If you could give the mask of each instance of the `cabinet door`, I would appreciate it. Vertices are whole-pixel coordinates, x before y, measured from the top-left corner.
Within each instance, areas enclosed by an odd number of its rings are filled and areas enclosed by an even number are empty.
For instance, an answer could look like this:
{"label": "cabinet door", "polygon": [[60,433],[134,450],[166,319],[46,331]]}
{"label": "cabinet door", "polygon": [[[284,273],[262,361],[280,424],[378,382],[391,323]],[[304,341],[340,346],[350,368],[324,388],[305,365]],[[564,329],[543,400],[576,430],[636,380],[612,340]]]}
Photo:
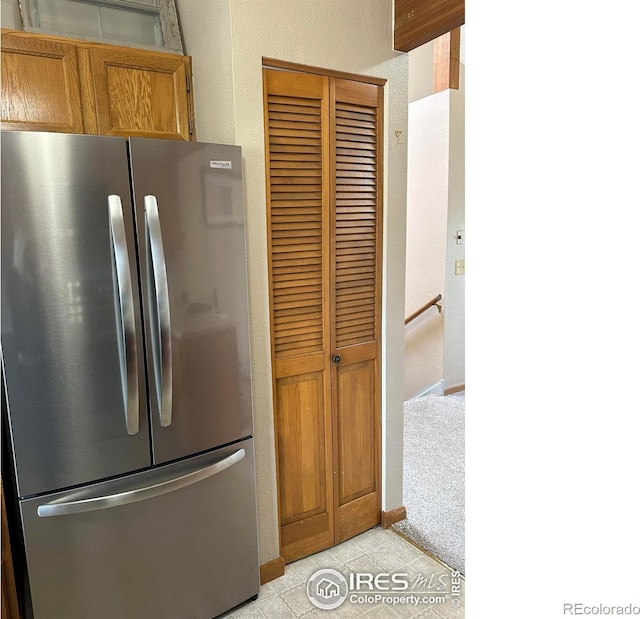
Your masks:
{"label": "cabinet door", "polygon": [[335,78],[332,82],[332,167],[331,190],[332,200],[331,235],[331,312],[332,388],[334,420],[334,458],[337,475],[335,490],[335,544],[375,526],[380,522],[381,493],[380,466],[380,401],[379,358],[381,311],[382,210],[381,205],[382,152],[381,129],[382,89],[376,85]]}
{"label": "cabinet door", "polygon": [[288,562],[318,551],[333,545],[333,491],[330,392],[327,368],[329,347],[328,292],[328,183],[323,175],[328,166],[328,79],[321,76],[265,70],[265,82],[268,171],[268,210],[273,358],[281,555]]}
{"label": "cabinet door", "polygon": [[277,451],[281,556],[288,562],[346,540],[380,522],[380,390],[379,353],[381,305],[381,87],[327,76],[264,69],[269,251],[276,444]]}
{"label": "cabinet door", "polygon": [[27,34],[15,34],[2,31],[2,96],[1,117],[3,129],[26,130],[72,133],[81,133],[85,131],[82,109],[76,45]]}
{"label": "cabinet door", "polygon": [[190,66],[188,57],[154,52],[137,52],[127,48],[101,46],[91,50],[97,113],[98,133],[105,135],[149,137],[183,140],[190,140],[190,96],[188,78]]}

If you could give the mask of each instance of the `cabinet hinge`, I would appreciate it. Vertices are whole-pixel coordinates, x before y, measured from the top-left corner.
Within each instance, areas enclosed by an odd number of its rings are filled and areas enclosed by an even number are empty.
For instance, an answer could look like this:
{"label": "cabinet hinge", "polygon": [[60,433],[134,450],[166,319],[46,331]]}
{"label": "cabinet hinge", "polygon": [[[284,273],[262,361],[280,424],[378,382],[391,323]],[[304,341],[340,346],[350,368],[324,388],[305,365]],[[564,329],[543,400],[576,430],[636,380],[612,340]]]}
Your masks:
{"label": "cabinet hinge", "polygon": [[189,118],[188,127],[189,125],[189,135],[193,135],[193,119],[191,118]]}
{"label": "cabinet hinge", "polygon": [[190,79],[189,75],[186,75],[186,88],[187,92],[191,92]]}

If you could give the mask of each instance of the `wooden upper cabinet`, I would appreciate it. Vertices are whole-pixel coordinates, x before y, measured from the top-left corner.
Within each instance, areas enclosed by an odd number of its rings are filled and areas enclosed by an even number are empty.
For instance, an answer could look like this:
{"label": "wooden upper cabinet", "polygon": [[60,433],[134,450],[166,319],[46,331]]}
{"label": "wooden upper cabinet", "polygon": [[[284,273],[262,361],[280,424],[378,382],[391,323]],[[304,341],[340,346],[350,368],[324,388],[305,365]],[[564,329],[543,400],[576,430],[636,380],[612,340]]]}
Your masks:
{"label": "wooden upper cabinet", "polygon": [[30,33],[2,30],[2,129],[11,129],[194,140],[192,111],[193,103],[191,88],[191,58],[186,56],[38,35]]}
{"label": "wooden upper cabinet", "polygon": [[108,135],[151,137],[190,140],[189,88],[188,75],[190,67],[188,57],[162,53],[134,52],[128,49],[102,47],[91,51],[95,90],[98,133]]}
{"label": "wooden upper cabinet", "polygon": [[1,117],[3,129],[48,131],[72,133],[85,133],[85,128],[82,107],[77,51],[75,44],[35,37],[7,34],[3,30],[1,59],[2,79],[2,94]]}
{"label": "wooden upper cabinet", "polygon": [[408,52],[453,30],[462,26],[465,22],[465,0],[439,0],[435,2],[425,2],[425,0],[394,0],[394,11],[395,15],[394,28],[394,49],[401,51]]}

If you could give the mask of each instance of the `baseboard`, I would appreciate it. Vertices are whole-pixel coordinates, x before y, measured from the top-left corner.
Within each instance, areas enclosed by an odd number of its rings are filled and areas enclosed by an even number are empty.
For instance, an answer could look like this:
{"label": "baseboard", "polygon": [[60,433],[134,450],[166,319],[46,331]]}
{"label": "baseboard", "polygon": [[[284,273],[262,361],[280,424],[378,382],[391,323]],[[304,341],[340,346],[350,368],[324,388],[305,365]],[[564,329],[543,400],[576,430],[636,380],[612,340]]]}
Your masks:
{"label": "baseboard", "polygon": [[263,585],[285,574],[285,561],[280,555],[278,557],[259,566],[260,572],[260,584]]}
{"label": "baseboard", "polygon": [[465,385],[463,382],[462,384],[456,385],[449,387],[444,390],[444,395],[448,395],[459,392],[465,390]]}
{"label": "baseboard", "polygon": [[381,524],[382,528],[387,529],[391,527],[394,524],[403,520],[407,518],[406,509],[403,505],[387,512],[383,511],[381,513]]}
{"label": "baseboard", "polygon": [[435,395],[444,395],[444,380],[442,379],[437,383],[425,389],[412,397],[411,399],[413,399],[424,396],[428,394]]}

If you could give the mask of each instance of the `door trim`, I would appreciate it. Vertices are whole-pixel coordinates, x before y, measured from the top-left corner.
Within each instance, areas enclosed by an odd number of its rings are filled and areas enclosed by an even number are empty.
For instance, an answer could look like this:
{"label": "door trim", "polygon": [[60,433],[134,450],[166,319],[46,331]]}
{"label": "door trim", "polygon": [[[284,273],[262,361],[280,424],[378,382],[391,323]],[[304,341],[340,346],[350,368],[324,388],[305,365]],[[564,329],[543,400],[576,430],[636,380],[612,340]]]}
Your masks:
{"label": "door trim", "polygon": [[285,561],[280,555],[278,557],[259,565],[260,573],[260,584],[263,585],[284,575],[285,571]]}
{"label": "door trim", "polygon": [[400,507],[393,509],[389,511],[381,511],[381,524],[382,528],[387,529],[391,527],[394,524],[403,520],[407,517],[406,507],[400,505]]}
{"label": "door trim", "polygon": [[329,77],[367,83],[379,86],[384,86],[388,80],[384,78],[350,73],[341,71],[306,65],[266,57],[262,57],[262,69],[268,69],[283,70],[285,71],[319,75],[325,77]]}

